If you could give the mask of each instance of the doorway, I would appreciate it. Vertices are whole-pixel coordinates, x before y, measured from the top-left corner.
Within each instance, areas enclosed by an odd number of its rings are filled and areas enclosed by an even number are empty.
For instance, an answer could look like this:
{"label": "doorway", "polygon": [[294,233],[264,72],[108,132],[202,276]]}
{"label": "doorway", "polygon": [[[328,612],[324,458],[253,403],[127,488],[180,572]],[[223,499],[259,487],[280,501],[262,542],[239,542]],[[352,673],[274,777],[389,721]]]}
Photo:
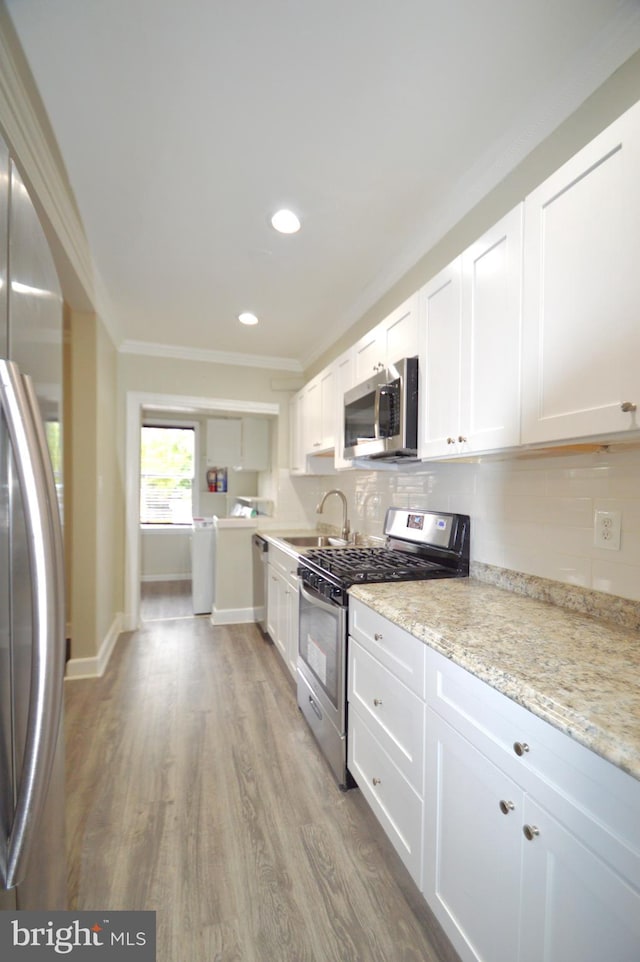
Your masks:
{"label": "doorway", "polygon": [[148,393],[144,392],[128,392],[126,402],[126,462],[125,595],[124,630],[135,630],[140,624],[141,543],[140,532],[140,447],[141,427],[144,417],[152,411],[157,413],[170,411],[175,416],[193,417],[196,413],[214,416],[227,413],[242,415],[258,415],[278,418],[280,411],[278,403]]}

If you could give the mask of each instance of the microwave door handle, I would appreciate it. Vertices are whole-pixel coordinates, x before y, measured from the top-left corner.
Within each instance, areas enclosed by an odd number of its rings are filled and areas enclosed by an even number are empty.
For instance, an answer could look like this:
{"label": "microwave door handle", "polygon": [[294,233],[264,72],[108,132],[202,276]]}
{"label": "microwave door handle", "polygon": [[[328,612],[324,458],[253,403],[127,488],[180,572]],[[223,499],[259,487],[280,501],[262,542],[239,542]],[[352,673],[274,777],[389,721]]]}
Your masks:
{"label": "microwave door handle", "polygon": [[14,888],[23,878],[46,793],[56,746],[61,713],[64,656],[62,612],[58,594],[60,573],[55,570],[58,556],[52,516],[47,474],[43,461],[38,429],[34,421],[34,411],[27,388],[16,364],[2,359],[0,363],[0,405],[5,413],[22,498],[27,534],[27,547],[32,578],[32,628],[33,634],[30,702],[25,746],[14,817],[8,841],[4,888]]}
{"label": "microwave door handle", "polygon": [[380,401],[383,388],[377,387],[375,391],[374,414],[374,438],[381,438],[380,419],[380,408],[381,404]]}

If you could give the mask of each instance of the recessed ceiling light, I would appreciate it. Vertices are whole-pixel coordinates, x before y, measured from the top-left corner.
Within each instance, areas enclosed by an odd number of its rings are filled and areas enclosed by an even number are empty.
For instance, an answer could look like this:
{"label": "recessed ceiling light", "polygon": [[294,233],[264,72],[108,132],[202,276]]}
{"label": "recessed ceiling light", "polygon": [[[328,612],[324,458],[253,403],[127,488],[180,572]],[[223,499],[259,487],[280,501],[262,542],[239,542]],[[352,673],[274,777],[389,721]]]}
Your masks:
{"label": "recessed ceiling light", "polygon": [[295,233],[300,230],[300,221],[296,214],[290,210],[286,209],[281,209],[274,214],[271,219],[272,226],[279,232],[287,234]]}
{"label": "recessed ceiling light", "polygon": [[250,312],[243,312],[238,315],[238,318],[241,323],[249,326],[258,324],[258,319],[256,315]]}

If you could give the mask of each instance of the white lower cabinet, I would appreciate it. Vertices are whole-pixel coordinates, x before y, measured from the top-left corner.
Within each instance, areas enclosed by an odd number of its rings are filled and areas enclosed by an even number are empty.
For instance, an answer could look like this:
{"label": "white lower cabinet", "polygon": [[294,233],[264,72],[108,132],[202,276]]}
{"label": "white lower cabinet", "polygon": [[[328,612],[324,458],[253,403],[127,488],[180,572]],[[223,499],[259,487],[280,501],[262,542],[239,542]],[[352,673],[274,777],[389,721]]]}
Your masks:
{"label": "white lower cabinet", "polygon": [[[429,708],[427,715],[427,755],[428,759],[426,801],[424,895],[462,959],[481,959],[487,962],[516,962],[518,955],[520,892],[521,833],[516,823],[522,816],[522,791],[476,748]],[[505,815],[499,807],[504,802]]]}
{"label": "white lower cabinet", "polygon": [[422,693],[424,670],[414,674],[415,665],[424,664],[424,645],[385,619],[357,603],[350,603],[349,671],[348,768],[417,885],[421,887],[422,878],[424,759],[424,723],[425,705]]}
{"label": "white lower cabinet", "polygon": [[298,628],[299,598],[298,593],[297,570],[298,556],[270,544],[268,556],[267,607],[267,631],[293,677],[297,676]]}
{"label": "white lower cabinet", "polygon": [[519,962],[636,962],[640,957],[640,892],[609,864],[589,849],[589,835],[578,837],[570,825],[565,825],[527,796],[524,807],[524,823],[538,831],[531,841],[524,841],[521,930]]}
{"label": "white lower cabinet", "polygon": [[415,882],[421,888],[422,868],[422,837],[423,799],[405,778],[392,757],[383,748],[375,733],[357,709],[349,709],[348,768]]}
{"label": "white lower cabinet", "polygon": [[357,600],[350,599],[349,727],[348,750],[350,771],[463,962],[638,962],[640,958],[640,782],[512,701]]}
{"label": "white lower cabinet", "polygon": [[638,962],[640,953],[640,783],[564,735],[435,652],[429,651],[427,661],[427,723],[426,727],[424,895],[462,960],[471,962]]}

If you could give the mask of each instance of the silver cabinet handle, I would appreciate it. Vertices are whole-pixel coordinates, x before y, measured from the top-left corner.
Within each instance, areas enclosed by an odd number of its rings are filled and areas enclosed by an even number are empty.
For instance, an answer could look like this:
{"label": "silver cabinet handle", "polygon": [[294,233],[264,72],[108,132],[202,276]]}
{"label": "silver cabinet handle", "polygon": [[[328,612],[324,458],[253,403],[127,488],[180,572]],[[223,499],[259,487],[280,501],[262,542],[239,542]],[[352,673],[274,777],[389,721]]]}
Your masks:
{"label": "silver cabinet handle", "polygon": [[374,635],[374,640],[379,641],[383,640],[383,634],[378,632],[375,632]]}
{"label": "silver cabinet handle", "polygon": [[523,827],[523,832],[525,837],[528,841],[532,841],[541,834],[540,833],[538,826],[525,824]]}
{"label": "silver cabinet handle", "polygon": [[21,374],[16,363],[0,359],[0,406],[4,410],[16,466],[25,517],[32,584],[32,650],[31,691],[22,772],[13,822],[8,840],[4,886],[12,889],[22,880],[48,787],[61,718],[65,652],[62,588],[62,540],[52,471],[33,387]]}
{"label": "silver cabinet handle", "polygon": [[637,410],[637,406],[634,402],[626,401],[621,403],[621,411],[625,413],[632,413]]}
{"label": "silver cabinet handle", "polygon": [[514,752],[520,757],[529,752],[530,748],[528,744],[524,742],[520,742],[516,741],[513,746]]}
{"label": "silver cabinet handle", "polygon": [[505,815],[507,815],[514,810],[515,807],[513,802],[509,800],[510,801],[504,800],[500,800],[499,805],[501,812]]}
{"label": "silver cabinet handle", "polygon": [[373,700],[373,705],[376,707],[381,707],[383,703],[381,699],[375,698]]}
{"label": "silver cabinet handle", "polygon": [[372,783],[374,787],[377,787],[380,783],[381,785],[381,779],[376,777],[373,777],[372,779]]}
{"label": "silver cabinet handle", "polygon": [[458,438],[458,442],[463,443],[467,442],[467,438],[461,435],[459,435]]}
{"label": "silver cabinet handle", "polygon": [[453,437],[447,437],[447,444],[455,444],[455,438]]}

